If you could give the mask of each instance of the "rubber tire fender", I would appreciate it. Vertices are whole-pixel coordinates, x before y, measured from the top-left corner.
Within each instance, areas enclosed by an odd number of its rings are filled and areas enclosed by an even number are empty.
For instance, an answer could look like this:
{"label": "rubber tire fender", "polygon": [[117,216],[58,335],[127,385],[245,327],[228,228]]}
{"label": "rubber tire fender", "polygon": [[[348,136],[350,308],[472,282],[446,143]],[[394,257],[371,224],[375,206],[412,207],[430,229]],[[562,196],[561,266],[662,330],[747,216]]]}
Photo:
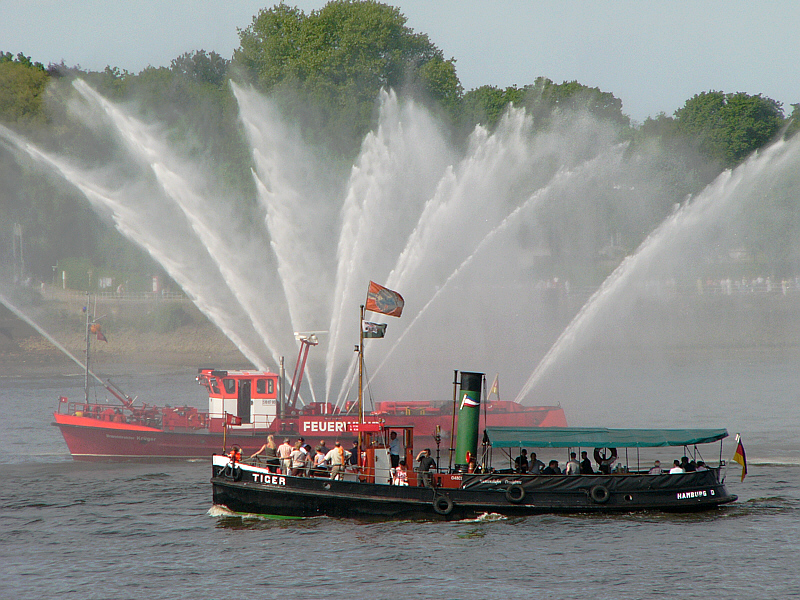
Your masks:
{"label": "rubber tire fender", "polygon": [[610,497],[610,492],[605,486],[601,485],[596,485],[590,489],[589,494],[591,498],[595,503],[602,504],[608,501]]}
{"label": "rubber tire fender", "polygon": [[440,515],[445,516],[449,515],[452,511],[454,506],[452,499],[448,496],[444,495],[438,495],[433,502],[433,507],[435,512]]}
{"label": "rubber tire fender", "polygon": [[513,484],[506,488],[505,493],[506,499],[511,503],[515,504],[519,504],[523,502],[526,496],[526,492],[525,488],[521,485],[517,484]]}

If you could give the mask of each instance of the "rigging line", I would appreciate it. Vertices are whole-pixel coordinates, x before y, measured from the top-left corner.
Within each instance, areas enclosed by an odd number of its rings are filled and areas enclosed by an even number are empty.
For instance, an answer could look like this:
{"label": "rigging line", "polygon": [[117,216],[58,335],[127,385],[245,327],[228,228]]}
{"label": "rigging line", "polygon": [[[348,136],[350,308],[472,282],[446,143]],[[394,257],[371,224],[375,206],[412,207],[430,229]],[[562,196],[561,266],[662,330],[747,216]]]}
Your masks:
{"label": "rigging line", "polygon": [[364,378],[366,382],[366,385],[370,404],[373,412],[375,411],[375,406],[372,395],[371,387],[371,383],[367,373],[366,363],[364,363],[363,367],[364,374]]}

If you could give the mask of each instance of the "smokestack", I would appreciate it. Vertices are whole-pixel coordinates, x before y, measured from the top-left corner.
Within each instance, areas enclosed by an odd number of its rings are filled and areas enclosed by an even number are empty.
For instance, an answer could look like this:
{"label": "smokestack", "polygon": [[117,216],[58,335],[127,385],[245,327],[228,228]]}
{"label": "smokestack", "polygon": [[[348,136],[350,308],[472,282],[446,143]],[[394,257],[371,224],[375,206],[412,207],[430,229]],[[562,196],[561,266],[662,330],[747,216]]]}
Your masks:
{"label": "smokestack", "polygon": [[477,453],[478,433],[480,412],[481,386],[484,373],[462,372],[459,400],[457,438],[456,445],[455,470],[466,470],[468,463],[467,454],[477,460]]}

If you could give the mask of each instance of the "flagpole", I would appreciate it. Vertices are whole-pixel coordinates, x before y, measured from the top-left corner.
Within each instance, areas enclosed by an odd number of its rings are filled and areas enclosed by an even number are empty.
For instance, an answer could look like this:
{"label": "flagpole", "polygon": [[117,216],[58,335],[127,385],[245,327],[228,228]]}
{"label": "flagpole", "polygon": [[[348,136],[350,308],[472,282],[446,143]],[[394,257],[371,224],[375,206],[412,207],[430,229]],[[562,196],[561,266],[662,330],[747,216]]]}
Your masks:
{"label": "flagpole", "polygon": [[365,306],[361,304],[360,309],[359,334],[359,378],[358,398],[359,424],[363,423],[363,370],[364,354],[363,350],[364,342],[364,337],[363,324],[365,317]]}
{"label": "flagpole", "polygon": [[488,415],[487,411],[488,401],[488,395],[486,390],[487,382],[485,375],[483,377],[483,386],[484,398],[486,398],[483,408],[484,408],[484,433],[486,428],[488,426]]}
{"label": "flagpole", "polygon": [[448,472],[452,472],[453,454],[455,449],[454,444],[455,423],[456,419],[457,396],[458,374],[458,370],[454,370],[453,393],[453,408],[449,454],[449,461]]}

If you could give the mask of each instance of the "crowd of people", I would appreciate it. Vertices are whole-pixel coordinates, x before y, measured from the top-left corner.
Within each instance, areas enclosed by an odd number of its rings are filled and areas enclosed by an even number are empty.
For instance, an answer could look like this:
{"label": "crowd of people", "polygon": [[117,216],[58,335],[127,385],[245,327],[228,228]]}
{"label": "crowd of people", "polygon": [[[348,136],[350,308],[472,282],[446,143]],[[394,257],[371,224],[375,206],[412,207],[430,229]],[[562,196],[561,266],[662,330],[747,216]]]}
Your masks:
{"label": "crowd of people", "polygon": [[[248,458],[263,460],[266,464],[266,469],[270,472],[302,477],[327,477],[340,480],[346,471],[357,472],[359,467],[358,442],[353,440],[351,450],[344,449],[340,441],[336,441],[332,449],[328,449],[324,439],[313,450],[301,436],[292,444],[290,438],[284,438],[283,443],[278,445],[273,434],[269,435],[266,443]],[[396,432],[391,432],[389,449],[391,483],[395,485],[408,485],[408,473],[406,460],[401,458],[402,446],[397,439]],[[424,449],[416,457],[418,468],[420,485],[432,486],[431,474],[436,468],[436,461],[431,457],[430,449]],[[228,456],[235,462],[242,461],[242,452],[240,446],[233,446]]]}
{"label": "crowd of people", "polygon": [[708,470],[708,468],[703,460],[694,461],[685,456],[680,460],[675,459],[671,468],[662,468],[660,461],[656,460],[653,467],[649,470],[649,474],[665,474],[663,473],[676,474]]}
{"label": "crowd of people", "polygon": [[336,441],[333,448],[329,449],[324,439],[314,448],[307,444],[304,438],[300,437],[292,444],[290,438],[284,438],[283,443],[278,445],[273,435],[269,435],[265,444],[248,458],[252,459],[259,458],[263,455],[267,470],[271,472],[303,477],[313,476],[340,479],[345,471],[358,465],[358,443],[354,440],[352,450],[346,450],[339,441]]}
{"label": "crowd of people", "polygon": [[[620,464],[614,465],[617,459],[616,449],[595,449],[594,458],[597,464],[597,470],[595,471],[586,451],[582,451],[580,461],[575,452],[571,452],[568,460],[563,470],[559,465],[559,461],[554,459],[546,465],[538,459],[535,452],[531,452],[529,459],[527,449],[522,449],[519,455],[514,460],[514,471],[518,473],[552,475],[606,474],[628,472],[627,468]],[[672,468],[662,468],[660,460],[654,460],[654,465],[647,473],[655,475],[669,473],[673,474],[709,470],[703,460],[695,461],[683,456],[681,460],[674,460]]]}
{"label": "crowd of people", "polygon": [[[248,458],[253,459],[263,457],[268,471],[302,477],[328,477],[341,480],[344,472],[358,472],[358,441],[353,441],[351,450],[343,449],[341,442],[336,441],[332,449],[328,449],[324,439],[313,449],[300,436],[293,445],[289,438],[284,438],[282,445],[277,445],[273,435],[269,435],[266,443]],[[523,474],[564,475],[570,476],[592,474],[626,473],[628,469],[620,464],[614,465],[617,460],[616,449],[598,449],[594,451],[595,470],[586,450],[580,453],[580,460],[575,452],[570,452],[568,460],[562,470],[557,459],[552,459],[546,464],[537,458],[537,453],[522,449],[514,461],[514,472]],[[408,466],[405,459],[401,457],[402,447],[396,439],[396,434],[392,432],[389,445],[390,479],[393,485],[408,485]],[[674,460],[671,468],[663,467],[658,459],[648,473],[653,475],[682,473],[709,470],[703,460],[695,461],[683,456],[681,460]],[[424,449],[416,457],[419,486],[433,487],[431,474],[436,471],[436,462],[431,456],[430,449]],[[234,446],[230,452],[231,459],[238,462],[242,459],[241,448]],[[470,457],[467,472],[479,472],[474,458]]]}

